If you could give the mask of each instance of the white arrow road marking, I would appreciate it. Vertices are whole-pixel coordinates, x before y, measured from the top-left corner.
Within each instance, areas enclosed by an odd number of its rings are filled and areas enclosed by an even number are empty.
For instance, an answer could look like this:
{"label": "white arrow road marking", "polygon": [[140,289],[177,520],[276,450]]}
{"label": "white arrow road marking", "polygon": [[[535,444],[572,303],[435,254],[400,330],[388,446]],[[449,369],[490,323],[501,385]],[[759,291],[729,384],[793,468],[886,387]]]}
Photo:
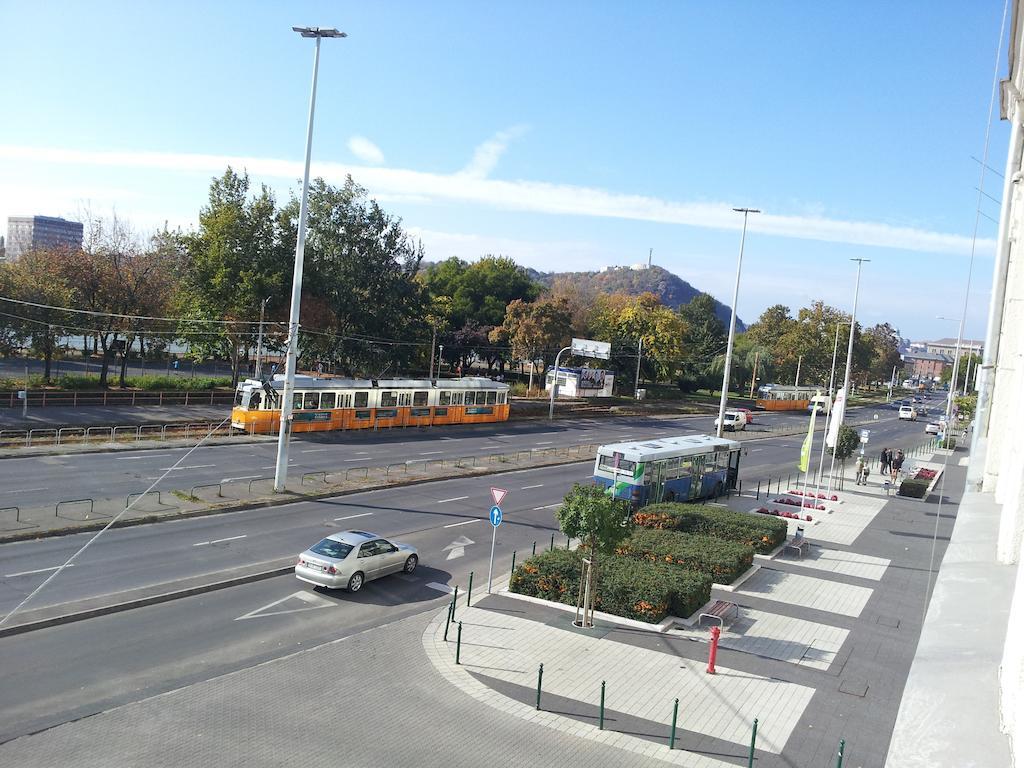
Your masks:
{"label": "white arrow road marking", "polygon": [[442,551],[446,550],[450,550],[446,560],[456,559],[465,555],[465,547],[474,544],[475,542],[467,537],[461,535],[460,537],[442,549]]}
{"label": "white arrow road marking", "polygon": [[[299,591],[263,606],[235,619],[240,620],[300,612],[336,606],[335,603],[317,594],[303,591]],[[294,599],[301,601],[304,605],[299,607],[268,611],[267,609],[273,608]]]}
{"label": "white arrow road marking", "polygon": [[[60,566],[52,566],[54,567],[43,568],[32,570],[8,574],[7,573],[4,578],[8,578],[41,573],[45,572],[54,571],[60,568]],[[67,567],[74,567],[74,563],[67,565]]]}
{"label": "white arrow road marking", "polygon": [[239,535],[210,541],[206,541],[193,544],[193,546],[197,546],[210,545],[230,541],[245,538],[248,536],[243,534],[244,535]]}

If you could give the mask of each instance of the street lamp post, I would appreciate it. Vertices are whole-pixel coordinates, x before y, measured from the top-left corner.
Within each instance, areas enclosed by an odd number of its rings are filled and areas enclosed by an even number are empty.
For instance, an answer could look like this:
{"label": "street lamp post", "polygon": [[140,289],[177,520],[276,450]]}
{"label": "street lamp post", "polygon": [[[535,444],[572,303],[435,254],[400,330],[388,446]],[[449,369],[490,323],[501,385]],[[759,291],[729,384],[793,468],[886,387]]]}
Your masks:
{"label": "street lamp post", "polygon": [[438,353],[437,370],[436,377],[439,378],[440,376],[440,370],[443,358],[443,351],[444,347],[443,344],[438,344]]}
{"label": "street lamp post", "polygon": [[[954,350],[954,358],[948,390],[945,414],[945,420],[947,425],[951,424],[953,402],[956,395],[959,372],[959,367],[961,344],[963,333],[964,318],[966,314],[966,305],[965,307],[964,314],[959,321],[958,334]],[[950,318],[942,316],[937,316],[937,319],[952,322],[957,322],[956,318]],[[947,426],[947,430],[951,427]]]}
{"label": "street lamp post", "polygon": [[555,398],[558,385],[558,374],[560,358],[563,353],[571,350],[572,346],[568,346],[561,349],[557,354],[555,359],[552,385],[549,404],[549,420],[553,419],[553,415]]}
{"label": "street lamp post", "polygon": [[262,302],[261,305],[260,320],[254,374],[255,379],[262,381],[261,374],[262,349],[264,330],[264,318],[266,305],[271,297],[267,296]]}
{"label": "street lamp post", "polygon": [[732,303],[730,324],[725,361],[717,427],[716,431],[717,437],[721,438],[723,434],[724,423],[724,417],[728,394],[728,388],[731,370],[732,354],[734,343],[738,295],[748,216],[752,213],[760,213],[760,210],[747,208],[733,208],[734,211],[743,213],[743,223]]}
{"label": "street lamp post", "polygon": [[852,367],[852,359],[856,320],[856,314],[859,296],[859,287],[863,262],[870,262],[870,259],[858,258],[850,259],[858,263],[853,306],[850,323],[851,327],[849,337],[843,389],[844,399],[842,410],[838,415],[839,419],[837,428],[835,429],[836,443],[833,449],[829,478],[828,493],[831,493],[833,479],[836,449],[838,445],[838,435],[845,418],[846,403],[850,396],[850,386]]}
{"label": "street lamp post", "polygon": [[826,440],[829,429],[829,425],[834,413],[832,405],[832,399],[834,387],[835,372],[837,357],[839,330],[842,325],[850,325],[845,321],[838,321],[836,325],[833,353],[828,390],[829,406],[825,421],[823,438],[820,452],[819,465],[815,487],[816,493],[820,484],[823,472],[824,458],[824,453],[826,445]]}
{"label": "street lamp post", "polygon": [[305,27],[293,27],[302,37],[315,39],[315,49],[306,141],[303,183],[301,195],[289,319],[285,380],[282,396],[280,426],[274,485],[275,492],[284,492],[287,479],[288,452],[293,405],[293,398],[297,360],[297,351],[304,252],[308,206],[309,178],[320,46],[321,38],[342,38],[348,35],[333,28]]}

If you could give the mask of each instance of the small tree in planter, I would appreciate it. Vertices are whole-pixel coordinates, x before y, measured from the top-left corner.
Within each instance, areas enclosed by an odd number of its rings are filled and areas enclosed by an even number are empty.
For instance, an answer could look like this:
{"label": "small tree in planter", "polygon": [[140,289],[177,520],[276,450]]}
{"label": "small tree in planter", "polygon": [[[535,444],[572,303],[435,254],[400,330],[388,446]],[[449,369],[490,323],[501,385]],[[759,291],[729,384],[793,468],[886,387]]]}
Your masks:
{"label": "small tree in planter", "polygon": [[631,517],[628,503],[613,498],[601,487],[594,485],[582,485],[577,483],[565,497],[563,504],[556,514],[561,531],[569,537],[579,539],[588,548],[590,555],[590,569],[584,564],[585,585],[576,607],[583,610],[583,626],[591,626],[596,583],[597,553],[612,553],[617,544],[629,534]]}
{"label": "small tree in planter", "polygon": [[840,463],[840,472],[839,489],[842,490],[845,471],[845,461],[853,455],[860,443],[860,439],[856,430],[850,427],[844,425],[840,427],[837,437],[836,444],[830,451]]}

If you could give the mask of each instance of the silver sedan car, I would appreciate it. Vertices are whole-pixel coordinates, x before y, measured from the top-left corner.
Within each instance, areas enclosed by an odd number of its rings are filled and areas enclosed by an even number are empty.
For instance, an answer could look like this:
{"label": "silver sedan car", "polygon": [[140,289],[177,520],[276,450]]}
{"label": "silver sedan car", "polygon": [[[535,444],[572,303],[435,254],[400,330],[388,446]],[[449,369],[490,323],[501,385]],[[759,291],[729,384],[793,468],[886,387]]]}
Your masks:
{"label": "silver sedan car", "polygon": [[365,582],[396,572],[412,573],[418,565],[418,554],[416,549],[410,545],[394,542],[365,531],[346,531],[330,535],[300,554],[295,567],[295,574],[299,579],[312,584],[334,589],[344,588],[351,592],[358,592]]}

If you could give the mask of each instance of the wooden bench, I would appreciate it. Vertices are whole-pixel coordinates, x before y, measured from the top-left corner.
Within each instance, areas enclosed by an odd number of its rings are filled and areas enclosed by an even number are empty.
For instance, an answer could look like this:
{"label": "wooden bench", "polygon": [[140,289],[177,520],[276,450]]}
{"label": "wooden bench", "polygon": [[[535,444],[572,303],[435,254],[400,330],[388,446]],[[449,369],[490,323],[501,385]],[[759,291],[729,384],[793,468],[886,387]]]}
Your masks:
{"label": "wooden bench", "polygon": [[707,611],[700,613],[698,620],[699,627],[704,617],[708,617],[713,620],[717,620],[720,626],[724,626],[724,621],[729,613],[733,613],[733,618],[738,618],[739,614],[739,606],[735,603],[723,600],[716,600]]}
{"label": "wooden bench", "polygon": [[809,544],[804,535],[802,527],[798,527],[796,534],[784,545],[784,552],[791,550],[795,550],[797,556],[801,558]]}

